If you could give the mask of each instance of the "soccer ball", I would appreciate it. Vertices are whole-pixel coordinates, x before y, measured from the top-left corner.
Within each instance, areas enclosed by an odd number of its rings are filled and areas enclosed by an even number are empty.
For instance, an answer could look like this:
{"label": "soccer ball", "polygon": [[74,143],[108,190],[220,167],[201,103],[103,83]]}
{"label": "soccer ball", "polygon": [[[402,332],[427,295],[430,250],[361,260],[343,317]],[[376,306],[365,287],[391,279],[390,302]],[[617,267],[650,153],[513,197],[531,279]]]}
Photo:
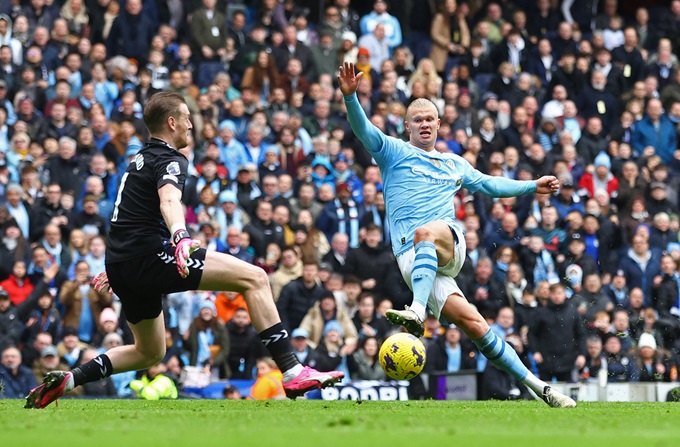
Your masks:
{"label": "soccer ball", "polygon": [[425,364],[425,348],[422,342],[416,336],[406,333],[398,333],[387,338],[382,345],[380,349],[379,356],[380,363],[384,371],[390,378],[398,380],[408,380],[418,375],[422,370]]}

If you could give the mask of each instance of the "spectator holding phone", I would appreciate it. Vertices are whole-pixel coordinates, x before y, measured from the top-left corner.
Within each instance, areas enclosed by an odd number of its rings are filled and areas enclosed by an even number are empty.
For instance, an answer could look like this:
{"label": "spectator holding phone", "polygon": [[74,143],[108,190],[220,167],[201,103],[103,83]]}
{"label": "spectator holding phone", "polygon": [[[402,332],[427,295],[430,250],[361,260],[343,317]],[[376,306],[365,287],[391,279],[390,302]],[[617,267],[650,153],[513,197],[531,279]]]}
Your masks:
{"label": "spectator holding phone", "polygon": [[65,307],[63,318],[64,326],[78,328],[78,338],[87,343],[91,342],[93,335],[97,332],[101,313],[105,308],[110,307],[112,298],[109,294],[96,291],[91,282],[92,278],[90,268],[87,262],[81,261],[75,265],[75,281],[65,281],[61,288],[59,300]]}

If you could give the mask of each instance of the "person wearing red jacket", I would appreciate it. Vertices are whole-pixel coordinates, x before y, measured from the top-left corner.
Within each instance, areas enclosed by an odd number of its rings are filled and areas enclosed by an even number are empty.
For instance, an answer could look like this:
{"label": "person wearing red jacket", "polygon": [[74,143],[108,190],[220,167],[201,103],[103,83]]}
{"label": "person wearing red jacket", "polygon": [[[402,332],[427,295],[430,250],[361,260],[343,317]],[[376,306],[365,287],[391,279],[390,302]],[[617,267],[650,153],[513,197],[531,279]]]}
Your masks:
{"label": "person wearing red jacket", "polygon": [[610,158],[605,152],[600,152],[594,159],[595,172],[586,172],[581,178],[579,182],[579,195],[586,195],[590,198],[594,198],[598,190],[605,190],[611,198],[615,198],[618,194],[619,182],[617,178],[611,173],[611,163]]}
{"label": "person wearing red jacket", "polygon": [[27,270],[25,262],[22,260],[14,261],[12,274],[6,279],[0,283],[0,288],[4,289],[8,294],[11,302],[15,306],[25,301],[34,289],[34,287],[27,275]]}

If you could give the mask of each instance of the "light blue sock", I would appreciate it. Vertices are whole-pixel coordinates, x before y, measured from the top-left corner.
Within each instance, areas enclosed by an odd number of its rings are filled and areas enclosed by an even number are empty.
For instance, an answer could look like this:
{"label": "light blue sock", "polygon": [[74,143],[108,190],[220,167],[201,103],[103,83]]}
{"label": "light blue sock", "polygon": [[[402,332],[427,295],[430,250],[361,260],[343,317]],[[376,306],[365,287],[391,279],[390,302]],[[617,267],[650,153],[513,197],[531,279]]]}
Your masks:
{"label": "light blue sock", "polygon": [[415,245],[415,258],[412,269],[411,279],[414,298],[414,304],[420,304],[423,309],[427,306],[428,298],[432,289],[438,266],[437,254],[435,244],[429,241],[421,241]]}
{"label": "light blue sock", "polygon": [[525,381],[530,372],[519,358],[515,350],[502,339],[495,334],[490,328],[489,330],[481,339],[473,340],[473,342],[484,356],[496,366],[512,375],[521,381]]}

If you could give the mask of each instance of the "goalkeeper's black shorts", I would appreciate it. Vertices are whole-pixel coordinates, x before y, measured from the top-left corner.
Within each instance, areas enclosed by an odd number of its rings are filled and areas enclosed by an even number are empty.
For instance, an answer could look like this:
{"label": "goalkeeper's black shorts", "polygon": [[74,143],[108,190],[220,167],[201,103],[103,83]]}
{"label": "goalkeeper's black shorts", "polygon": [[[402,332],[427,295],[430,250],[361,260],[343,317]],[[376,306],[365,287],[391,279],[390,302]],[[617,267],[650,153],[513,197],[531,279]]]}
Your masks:
{"label": "goalkeeper's black shorts", "polygon": [[144,320],[156,318],[162,310],[162,295],[190,290],[197,290],[202,276],[206,254],[206,250],[202,248],[195,251],[187,261],[190,273],[187,278],[182,278],[177,269],[174,257],[174,246],[169,246],[157,254],[149,254],[121,262],[106,263],[106,270],[111,288],[120,299],[125,316],[130,323],[134,324]]}

